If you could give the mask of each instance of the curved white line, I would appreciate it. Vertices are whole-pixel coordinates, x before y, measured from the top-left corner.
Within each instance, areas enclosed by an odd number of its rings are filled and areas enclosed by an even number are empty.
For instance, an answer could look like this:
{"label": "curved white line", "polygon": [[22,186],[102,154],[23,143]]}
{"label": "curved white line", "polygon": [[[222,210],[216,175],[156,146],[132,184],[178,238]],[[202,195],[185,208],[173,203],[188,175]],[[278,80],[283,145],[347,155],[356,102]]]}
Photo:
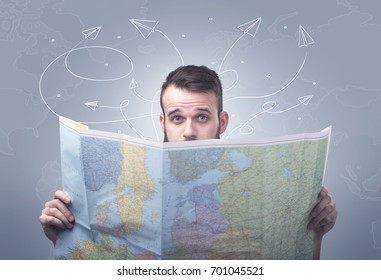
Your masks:
{"label": "curved white line", "polygon": [[[111,106],[101,105],[99,106],[97,107],[99,108],[103,108],[114,109],[118,109],[121,107],[119,106]],[[130,104],[127,104],[123,106],[123,108],[128,106]]]}
{"label": "curved white line", "polygon": [[272,93],[266,95],[258,96],[243,96],[233,97],[228,99],[223,102],[225,103],[233,100],[242,99],[249,99],[264,98],[272,96],[282,91],[290,85],[297,77],[301,71],[304,65],[307,58],[307,51],[306,53],[302,63],[297,72],[291,80],[284,86],[280,89]]}
{"label": "curved white line", "polygon": [[301,105],[301,103],[298,104],[293,106],[289,108],[279,111],[274,111],[276,112],[272,111],[268,111],[268,113],[275,114],[283,113],[287,111],[291,110]]}
{"label": "curved white line", "polygon": [[[126,107],[127,106],[128,106],[129,102],[129,100],[123,100],[120,105],[120,111],[125,121],[134,131],[136,133],[142,138],[144,138],[143,135],[140,134],[131,124],[124,114],[122,108]],[[127,105],[123,105],[125,104],[123,103],[127,102]]]}
{"label": "curved white line", "polygon": [[227,56],[230,52],[231,50],[235,45],[245,34],[244,32],[232,45],[226,53],[222,61],[218,70],[218,73],[219,75],[223,64],[224,63]]}
{"label": "curved white line", "polygon": [[[129,56],[123,52],[114,48],[109,47],[105,46],[83,46],[85,47],[75,48],[74,48],[68,52],[68,54],[65,58],[65,66],[69,73],[73,74],[72,75],[81,79],[87,80],[91,81],[102,82],[114,81],[122,79],[126,77],[132,73],[133,69],[133,63]],[[71,52],[76,51],[82,49],[87,49],[90,48],[103,48],[112,50],[118,52],[124,56],[130,61],[131,65],[131,70],[126,74],[120,77],[107,79],[95,79],[81,76],[76,74],[72,72],[67,63],[68,58]]]}
{"label": "curved white line", "polygon": [[[89,47],[83,47],[77,48],[77,46],[81,44],[86,39],[83,39],[70,50],[66,52],[63,53],[50,62],[46,68],[43,71],[40,77],[39,82],[39,90],[40,96],[45,105],[52,113],[58,117],[61,116],[55,112],[47,103],[43,95],[42,90],[42,81],[45,74],[49,67],[59,59],[64,56],[70,54],[70,52],[80,49],[87,48]],[[131,59],[125,54],[122,52],[112,48],[106,47],[103,48],[108,48],[114,50],[121,53],[127,57],[130,60],[131,64],[131,70],[128,74],[128,75],[132,72],[133,68],[133,64]],[[65,65],[67,69],[71,74],[80,78],[82,77],[80,77],[71,72],[69,68],[66,66],[67,58],[66,56],[65,61]],[[97,47],[103,47],[101,46],[94,46]],[[121,77],[117,79],[121,79],[123,77]]]}
{"label": "curved white line", "polygon": [[139,94],[139,92],[138,94],[135,88],[133,90],[136,95],[143,100],[148,102],[155,103],[159,101],[160,100],[158,100],[152,99],[154,100],[147,99]]}
{"label": "curved white line", "polygon": [[[153,119],[154,115],[161,115],[161,113],[157,114],[153,114],[154,106],[153,108],[153,103],[151,103],[151,118],[152,126],[153,126],[156,137],[156,139],[159,141],[160,140],[158,134],[156,127],[154,117]],[[154,98],[159,94],[162,92],[159,90],[155,93]]]}
{"label": "curved white line", "polygon": [[[60,55],[50,62],[46,68],[43,71],[40,77],[39,82],[39,90],[40,96],[42,100],[46,106],[52,113],[58,117],[60,116],[49,106],[43,96],[42,91],[42,81],[43,77],[50,66],[54,63],[60,58],[65,55],[69,53],[71,50],[68,51]],[[75,48],[84,41],[86,40],[84,39],[78,43],[73,49]]]}
{"label": "curved white line", "polygon": [[236,79],[233,85],[227,89],[223,89],[223,91],[228,91],[232,89],[238,82],[238,74],[236,70],[232,69],[227,69],[229,70],[226,70],[218,74],[218,76],[227,72],[231,72],[235,73],[236,77]]}
{"label": "curved white line", "polygon": [[[79,121],[80,123],[85,124],[103,124],[112,123],[121,122],[125,122],[125,119],[116,119],[118,120],[102,121],[84,122]],[[143,115],[135,117],[132,117],[127,119],[128,121],[132,120],[145,118],[150,117],[152,117],[152,114],[148,114],[150,115]],[[157,113],[159,114],[153,114],[154,116],[158,116],[161,114]]]}
{"label": "curved white line", "polygon": [[[238,129],[240,129],[240,134],[245,135],[251,134],[254,131],[252,127],[247,124],[252,121],[255,118],[273,109],[277,104],[275,101],[267,101],[269,102],[265,102],[262,106],[263,111],[262,111],[258,113],[252,117],[242,125],[238,126],[231,131],[226,138],[229,138],[232,133]],[[251,132],[247,133],[243,133],[241,129],[245,127],[249,127],[251,130]],[[271,107],[266,109],[265,106],[271,103],[272,103]]]}
{"label": "curved white line", "polygon": [[182,62],[183,67],[185,65],[184,62],[183,58],[181,54],[177,48],[174,44],[169,38],[169,37],[166,36],[163,32],[159,30],[154,30],[156,31],[163,35],[172,45],[176,50],[179,55]]}

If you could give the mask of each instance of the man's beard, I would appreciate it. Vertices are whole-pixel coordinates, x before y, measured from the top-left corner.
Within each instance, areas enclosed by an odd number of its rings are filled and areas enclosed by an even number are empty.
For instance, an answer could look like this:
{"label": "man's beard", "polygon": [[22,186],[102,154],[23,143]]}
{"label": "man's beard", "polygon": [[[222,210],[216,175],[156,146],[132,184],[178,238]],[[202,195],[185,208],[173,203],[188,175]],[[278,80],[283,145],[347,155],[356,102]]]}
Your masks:
{"label": "man's beard", "polygon": [[[219,135],[220,129],[220,123],[218,123],[218,125],[216,133],[214,137],[212,138],[209,139],[220,139],[220,133]],[[165,123],[164,125],[164,138],[163,142],[171,142],[168,139],[166,131]],[[187,139],[184,141],[189,141],[196,140],[198,139]]]}

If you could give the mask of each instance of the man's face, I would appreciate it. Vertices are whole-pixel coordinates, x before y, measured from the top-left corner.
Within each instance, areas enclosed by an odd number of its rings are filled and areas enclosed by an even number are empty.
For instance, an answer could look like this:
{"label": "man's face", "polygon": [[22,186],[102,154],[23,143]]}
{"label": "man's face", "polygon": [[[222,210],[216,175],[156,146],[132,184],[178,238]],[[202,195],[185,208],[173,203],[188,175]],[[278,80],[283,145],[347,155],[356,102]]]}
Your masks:
{"label": "man's face", "polygon": [[190,92],[177,88],[170,84],[163,93],[162,102],[164,113],[165,114],[160,116],[160,121],[165,137],[164,141],[180,141],[195,140],[215,139],[226,130],[228,122],[228,114],[222,111],[218,117],[217,99],[214,93],[204,93]]}

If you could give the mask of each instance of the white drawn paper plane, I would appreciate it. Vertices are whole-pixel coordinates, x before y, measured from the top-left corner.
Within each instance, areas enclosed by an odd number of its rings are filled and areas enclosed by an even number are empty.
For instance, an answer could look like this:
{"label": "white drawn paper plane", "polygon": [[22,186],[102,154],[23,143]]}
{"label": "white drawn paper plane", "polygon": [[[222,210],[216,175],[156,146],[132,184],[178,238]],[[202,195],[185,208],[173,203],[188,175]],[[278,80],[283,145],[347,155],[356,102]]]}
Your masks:
{"label": "white drawn paper plane", "polygon": [[135,79],[133,77],[130,83],[129,88],[129,89],[133,89],[138,87],[139,86]]}
{"label": "white drawn paper plane", "polygon": [[300,24],[299,29],[299,39],[298,46],[301,47],[307,47],[309,45],[314,43],[314,40],[312,38],[302,26]]}
{"label": "white drawn paper plane", "polygon": [[[250,36],[255,37],[256,34],[258,30],[259,26],[261,22],[261,17],[258,18],[253,20],[245,23],[237,27],[239,29],[245,33],[245,34],[249,34]],[[250,30],[254,28],[255,27],[254,33]]]}
{"label": "white drawn paper plane", "polygon": [[90,39],[95,40],[97,37],[101,28],[101,26],[96,26],[98,27],[95,27],[82,31],[82,33],[85,37],[85,39],[89,38]]}
{"label": "white drawn paper plane", "polygon": [[85,105],[89,107],[91,110],[95,111],[96,108],[100,106],[98,106],[98,101],[95,101],[91,102],[86,102]]}
{"label": "white drawn paper plane", "polygon": [[152,20],[146,20],[134,19],[130,19],[130,21],[145,39],[153,32],[155,31],[154,29],[158,23],[158,21]]}
{"label": "white drawn paper plane", "polygon": [[298,98],[298,99],[300,103],[305,105],[307,106],[312,98],[314,96],[312,95],[306,95],[308,96],[303,96]]}

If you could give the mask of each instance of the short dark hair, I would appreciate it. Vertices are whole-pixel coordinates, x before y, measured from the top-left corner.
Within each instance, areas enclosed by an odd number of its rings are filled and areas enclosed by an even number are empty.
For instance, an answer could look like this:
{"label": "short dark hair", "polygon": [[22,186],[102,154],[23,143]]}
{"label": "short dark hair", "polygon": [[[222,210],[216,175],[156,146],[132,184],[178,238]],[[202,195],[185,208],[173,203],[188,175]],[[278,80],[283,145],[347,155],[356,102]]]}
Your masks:
{"label": "short dark hair", "polygon": [[173,85],[178,88],[192,92],[200,92],[207,93],[211,92],[216,95],[217,99],[217,105],[218,113],[222,112],[223,108],[222,95],[222,85],[217,73],[205,66],[185,65],[187,66],[181,66],[174,70],[169,73],[166,79],[161,88],[160,103],[163,113],[164,111],[162,102],[163,94],[169,85]]}

